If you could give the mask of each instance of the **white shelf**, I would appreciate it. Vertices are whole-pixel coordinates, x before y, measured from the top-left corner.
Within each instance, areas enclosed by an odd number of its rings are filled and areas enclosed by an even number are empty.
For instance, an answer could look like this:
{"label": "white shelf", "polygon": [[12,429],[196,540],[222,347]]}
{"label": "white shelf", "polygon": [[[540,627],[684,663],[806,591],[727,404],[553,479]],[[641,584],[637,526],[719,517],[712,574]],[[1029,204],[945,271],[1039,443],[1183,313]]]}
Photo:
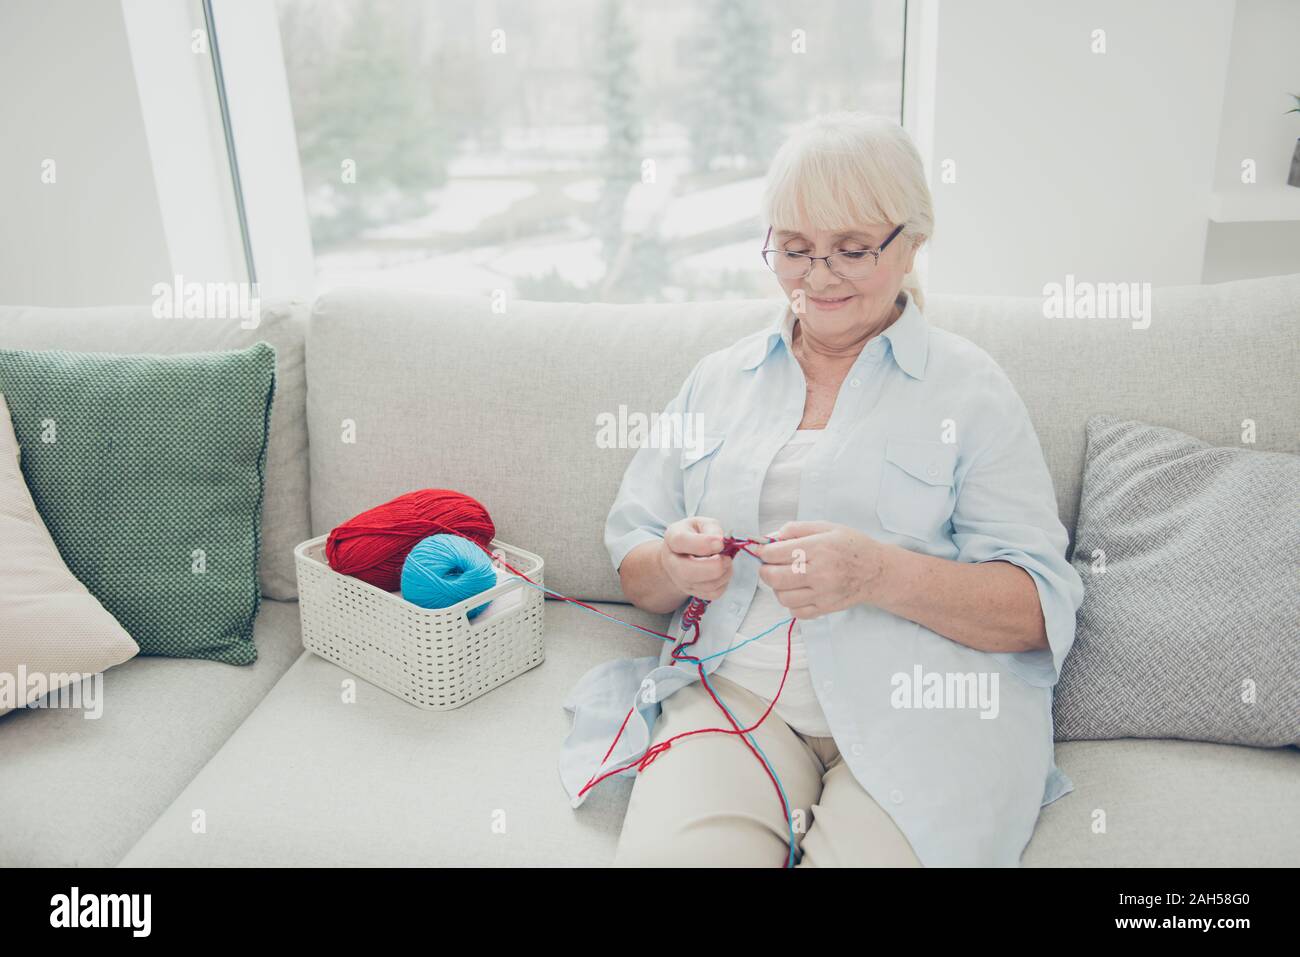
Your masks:
{"label": "white shelf", "polygon": [[1253,222],[1300,221],[1300,188],[1287,185],[1269,186],[1257,184],[1211,193],[1209,217],[1211,221],[1220,223]]}

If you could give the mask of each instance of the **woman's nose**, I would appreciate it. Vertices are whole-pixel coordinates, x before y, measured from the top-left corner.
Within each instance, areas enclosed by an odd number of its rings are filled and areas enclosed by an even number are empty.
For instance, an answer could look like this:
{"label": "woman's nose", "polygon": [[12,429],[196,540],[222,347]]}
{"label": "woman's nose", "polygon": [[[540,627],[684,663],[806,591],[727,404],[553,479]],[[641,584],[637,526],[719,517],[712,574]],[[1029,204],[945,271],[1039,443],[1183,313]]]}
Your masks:
{"label": "woman's nose", "polygon": [[804,278],[804,282],[811,285],[817,289],[823,289],[829,286],[836,285],[842,280],[832,272],[824,259],[813,260],[811,271]]}

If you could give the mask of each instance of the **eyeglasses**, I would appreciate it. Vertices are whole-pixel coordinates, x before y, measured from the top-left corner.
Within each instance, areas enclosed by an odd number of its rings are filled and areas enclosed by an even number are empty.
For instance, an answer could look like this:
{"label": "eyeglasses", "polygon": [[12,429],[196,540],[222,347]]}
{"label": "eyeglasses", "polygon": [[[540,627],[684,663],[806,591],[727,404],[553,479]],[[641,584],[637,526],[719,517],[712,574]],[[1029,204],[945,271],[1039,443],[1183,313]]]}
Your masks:
{"label": "eyeglasses", "polygon": [[853,251],[844,251],[821,257],[766,247],[773,231],[770,226],[762,253],[764,263],[781,279],[803,279],[811,273],[815,261],[822,260],[833,274],[843,279],[860,280],[869,277],[878,266],[879,256],[904,228],[901,223],[878,248]]}

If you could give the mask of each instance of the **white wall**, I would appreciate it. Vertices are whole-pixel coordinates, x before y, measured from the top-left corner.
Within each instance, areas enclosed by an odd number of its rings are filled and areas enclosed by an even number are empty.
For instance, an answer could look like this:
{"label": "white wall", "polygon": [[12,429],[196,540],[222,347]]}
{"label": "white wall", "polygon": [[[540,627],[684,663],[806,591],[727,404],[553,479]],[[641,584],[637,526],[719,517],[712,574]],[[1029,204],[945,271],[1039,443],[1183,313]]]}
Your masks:
{"label": "white wall", "polygon": [[[1289,93],[1300,94],[1300,3],[1295,0],[1237,0],[1217,156],[1215,188],[1221,198],[1219,218],[1241,221],[1210,223],[1202,280],[1208,282],[1300,271],[1300,188],[1286,185],[1292,153],[1300,136],[1300,115],[1284,112],[1296,105]],[[1248,159],[1254,161],[1255,183],[1242,183],[1242,163]]]}
{"label": "white wall", "polygon": [[[0,7],[0,124],[6,144],[0,152],[0,303],[65,306],[152,302],[152,286],[180,274],[187,281],[239,281],[247,278],[232,185],[200,3],[196,0],[4,0]],[[42,183],[42,163],[55,160],[55,183]]]}
{"label": "white wall", "polygon": [[[926,287],[941,292],[1041,295],[1043,285],[1072,274],[1079,280],[1193,284],[1201,281],[1234,6],[1224,0],[1102,0],[1037,3],[1016,0],[938,1],[929,164],[936,207],[936,234],[928,255]],[[1105,30],[1106,53],[1091,52],[1093,30]],[[942,183],[942,161],[955,162],[956,183]]]}
{"label": "white wall", "polygon": [[[151,301],[151,285],[170,276],[170,264],[121,7],[115,2],[86,3],[75,0],[4,0],[0,8],[0,124],[5,143],[0,151],[0,304],[81,305]],[[42,184],[42,162],[55,160],[56,183]]]}

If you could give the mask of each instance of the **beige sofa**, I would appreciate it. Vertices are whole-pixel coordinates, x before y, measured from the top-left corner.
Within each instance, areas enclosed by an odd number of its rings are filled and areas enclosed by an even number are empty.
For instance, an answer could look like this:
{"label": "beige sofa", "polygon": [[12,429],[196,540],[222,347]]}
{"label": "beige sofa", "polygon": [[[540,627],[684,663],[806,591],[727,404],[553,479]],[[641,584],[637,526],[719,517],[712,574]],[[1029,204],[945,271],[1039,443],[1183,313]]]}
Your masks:
{"label": "beige sofa", "polygon": [[[662,628],[669,620],[625,605],[601,540],[604,518],[632,449],[600,449],[595,440],[597,414],[661,410],[698,357],[753,330],[770,317],[770,303],[758,301],[636,306],[512,303],[503,315],[476,298],[358,289],[268,309],[256,331],[213,320],[157,320],[144,309],[68,310],[0,309],[0,347],[164,352],[235,348],[261,337],[277,345],[280,367],[264,523],[263,604],[255,634],[260,660],[244,669],[207,661],[137,658],[107,673],[104,717],[92,722],[71,711],[15,711],[0,722],[0,865],[607,865],[612,859],[631,781],[611,778],[575,811],[561,789],[555,761],[570,718],[560,705],[580,674],[602,659],[656,653],[658,644],[563,602],[546,602],[544,663],[457,711],[425,713],[362,681],[354,704],[342,701],[345,671],[302,649],[292,580],[291,546],[372,505],[417,487],[454,487],[485,502],[503,540],[544,555],[548,586],[635,622]],[[1074,533],[1088,415],[1105,411],[1179,429],[1220,445],[1236,444],[1242,418],[1295,424],[1300,418],[1299,275],[1156,291],[1149,329],[1118,319],[1046,319],[1039,299],[932,296],[927,318],[982,345],[1002,364],[1030,409],[1054,479],[1063,523]],[[1278,865],[1300,862],[1300,753],[1171,740],[1058,742],[1057,760],[1076,790],[1044,810],[1021,862],[1027,866]],[[1300,428],[1261,432],[1257,448],[1300,453]],[[1107,833],[1093,833],[1094,810],[1106,810]],[[348,419],[357,441],[342,441]]]}

